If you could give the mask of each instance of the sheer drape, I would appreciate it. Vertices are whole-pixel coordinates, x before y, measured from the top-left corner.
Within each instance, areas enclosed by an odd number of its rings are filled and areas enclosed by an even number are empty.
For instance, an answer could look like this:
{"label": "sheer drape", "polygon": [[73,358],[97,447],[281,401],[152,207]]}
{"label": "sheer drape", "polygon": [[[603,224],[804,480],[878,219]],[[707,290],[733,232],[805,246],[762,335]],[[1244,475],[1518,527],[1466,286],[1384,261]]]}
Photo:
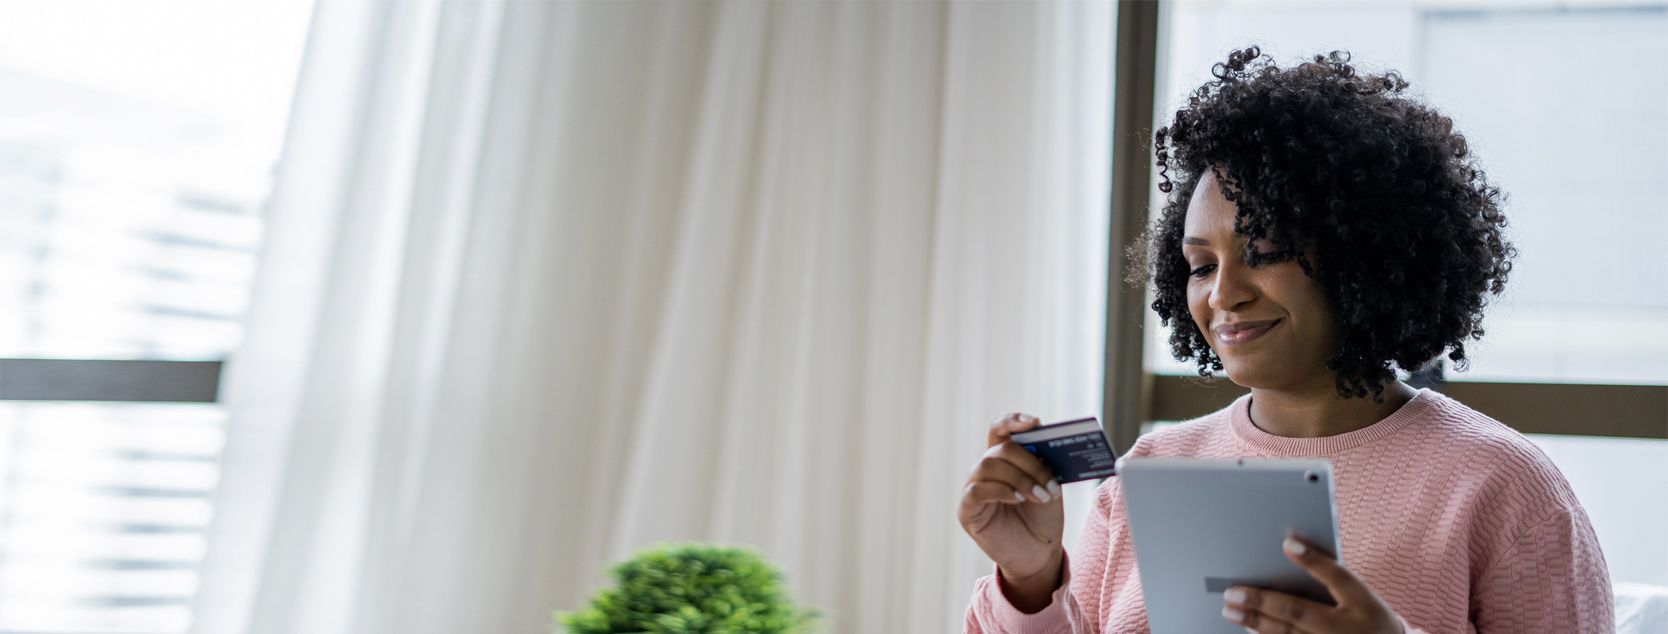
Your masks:
{"label": "sheer drape", "polygon": [[607,563],[660,541],[704,540],[753,546],[783,568],[795,596],[827,613],[827,632],[934,632],[955,629],[975,579],[990,567],[955,522],[954,506],[990,419],[1014,408],[1059,417],[1098,413],[1105,282],[1111,3],[393,2],[320,2],[269,216],[271,225],[244,350],[231,366],[225,397],[234,415],[198,610],[198,632],[532,632],[547,628],[550,609],[575,609],[604,582]]}

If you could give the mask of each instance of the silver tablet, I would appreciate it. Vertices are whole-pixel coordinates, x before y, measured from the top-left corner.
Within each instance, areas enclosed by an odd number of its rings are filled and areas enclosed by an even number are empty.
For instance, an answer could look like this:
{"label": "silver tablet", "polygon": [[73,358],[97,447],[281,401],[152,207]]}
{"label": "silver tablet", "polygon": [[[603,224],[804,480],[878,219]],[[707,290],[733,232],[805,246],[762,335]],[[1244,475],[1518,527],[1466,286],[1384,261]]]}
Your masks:
{"label": "silver tablet", "polygon": [[1222,619],[1223,591],[1235,585],[1269,588],[1333,604],[1327,589],[1284,556],[1281,543],[1290,534],[1342,559],[1338,539],[1331,464],[1324,460],[1130,458],[1123,461],[1119,472],[1149,620],[1153,633],[1242,633],[1244,628]]}

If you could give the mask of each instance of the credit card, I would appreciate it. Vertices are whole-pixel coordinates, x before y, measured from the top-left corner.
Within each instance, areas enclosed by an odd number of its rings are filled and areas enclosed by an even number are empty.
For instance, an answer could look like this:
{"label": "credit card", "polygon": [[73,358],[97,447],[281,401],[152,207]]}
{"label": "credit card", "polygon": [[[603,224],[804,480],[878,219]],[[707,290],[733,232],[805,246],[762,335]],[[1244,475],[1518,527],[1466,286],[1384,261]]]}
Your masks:
{"label": "credit card", "polygon": [[1091,417],[1045,425],[1023,432],[1012,434],[1010,439],[1038,457],[1054,474],[1061,484],[1112,476],[1116,474],[1116,457],[1097,419]]}

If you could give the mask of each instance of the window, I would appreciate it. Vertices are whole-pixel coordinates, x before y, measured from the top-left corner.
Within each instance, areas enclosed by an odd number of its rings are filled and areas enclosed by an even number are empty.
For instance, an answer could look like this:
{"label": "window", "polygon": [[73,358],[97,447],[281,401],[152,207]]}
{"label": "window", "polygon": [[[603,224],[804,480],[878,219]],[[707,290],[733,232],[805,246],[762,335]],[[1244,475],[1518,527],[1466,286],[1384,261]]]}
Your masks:
{"label": "window", "polygon": [[[1668,384],[1668,286],[1660,278],[1668,268],[1668,253],[1658,247],[1668,231],[1668,59],[1668,3],[1554,9],[1532,2],[1490,4],[1487,9],[1455,10],[1422,3],[1337,4],[1331,3],[1178,2],[1171,5],[1160,56],[1162,68],[1155,115],[1165,122],[1188,91],[1209,79],[1209,68],[1232,48],[1256,42],[1284,65],[1301,56],[1338,49],[1349,50],[1359,66],[1402,70],[1418,93],[1456,120],[1492,179],[1508,193],[1509,235],[1521,251],[1504,297],[1487,311],[1488,337],[1474,346],[1469,372],[1447,372],[1449,380]],[[1149,318],[1147,366],[1163,374],[1192,374],[1194,369],[1167,356],[1168,331]],[[1544,54],[1547,42],[1557,42],[1557,54]]]}
{"label": "window", "polygon": [[[0,303],[0,400],[0,531],[0,632],[182,632],[188,627],[225,425],[225,412],[210,399],[161,395],[163,400],[209,400],[202,403],[74,402],[134,398],[109,391],[108,380],[180,386],[157,373],[175,366],[103,362],[67,366],[33,359],[217,361],[235,353],[261,235],[261,212],[280,142],[310,5],[299,0],[254,4],[194,0],[154,3],[73,0],[69,2],[0,4],[0,172]],[[30,391],[69,366],[79,373],[75,393],[44,396]],[[194,377],[217,377],[217,365],[180,364]]]}
{"label": "window", "polygon": [[[1668,230],[1668,2],[1556,3],[1533,0],[1461,6],[1443,2],[1341,3],[1308,0],[1275,4],[1237,0],[1167,2],[1155,21],[1154,126],[1165,123],[1187,92],[1210,78],[1208,69],[1231,49],[1255,43],[1284,65],[1317,53],[1348,49],[1358,67],[1402,70],[1415,92],[1455,119],[1492,179],[1506,191],[1510,237],[1521,251],[1506,292],[1487,312],[1487,338],[1467,348],[1472,360],[1469,372],[1446,370],[1442,390],[1531,434],[1566,475],[1593,520],[1615,579],[1668,586],[1668,475],[1668,346],[1668,253],[1659,247]],[[1194,367],[1169,358],[1168,333],[1147,310],[1143,339],[1144,371],[1152,388],[1141,395],[1149,420],[1178,420],[1214,410],[1241,393],[1236,387],[1202,388],[1177,377],[1195,375]]]}

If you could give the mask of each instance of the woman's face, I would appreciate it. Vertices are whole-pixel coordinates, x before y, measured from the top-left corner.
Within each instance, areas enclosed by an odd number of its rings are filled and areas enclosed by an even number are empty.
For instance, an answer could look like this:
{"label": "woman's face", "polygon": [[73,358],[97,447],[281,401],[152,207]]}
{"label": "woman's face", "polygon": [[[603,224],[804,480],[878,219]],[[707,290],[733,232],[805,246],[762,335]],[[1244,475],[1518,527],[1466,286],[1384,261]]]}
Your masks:
{"label": "woman's face", "polygon": [[1187,283],[1187,301],[1193,320],[1221,361],[1231,381],[1247,388],[1290,389],[1333,384],[1332,372],[1324,366],[1337,349],[1338,329],[1335,315],[1322,289],[1290,258],[1280,258],[1273,244],[1253,244],[1257,252],[1276,256],[1246,264],[1243,255],[1246,237],[1233,231],[1237,205],[1224,197],[1213,174],[1206,172],[1196,187],[1185,216],[1182,251],[1190,271]]}

